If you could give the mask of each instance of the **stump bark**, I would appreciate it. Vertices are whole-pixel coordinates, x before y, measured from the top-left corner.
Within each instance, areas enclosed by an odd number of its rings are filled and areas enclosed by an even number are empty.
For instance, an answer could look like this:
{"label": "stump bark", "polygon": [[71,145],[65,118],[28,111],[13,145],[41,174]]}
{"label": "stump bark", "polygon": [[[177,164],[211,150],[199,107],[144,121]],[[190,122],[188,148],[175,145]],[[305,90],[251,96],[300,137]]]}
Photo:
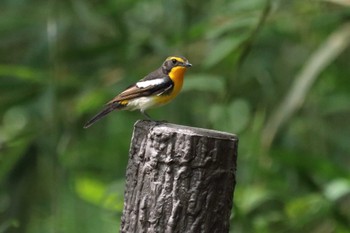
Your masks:
{"label": "stump bark", "polygon": [[229,231],[229,219],[231,211],[235,184],[236,165],[238,138],[234,135],[217,131],[149,121],[139,121],[135,123],[126,175],[126,186],[123,212],[120,231],[124,233],[159,233],[163,232],[170,233],[224,233]]}

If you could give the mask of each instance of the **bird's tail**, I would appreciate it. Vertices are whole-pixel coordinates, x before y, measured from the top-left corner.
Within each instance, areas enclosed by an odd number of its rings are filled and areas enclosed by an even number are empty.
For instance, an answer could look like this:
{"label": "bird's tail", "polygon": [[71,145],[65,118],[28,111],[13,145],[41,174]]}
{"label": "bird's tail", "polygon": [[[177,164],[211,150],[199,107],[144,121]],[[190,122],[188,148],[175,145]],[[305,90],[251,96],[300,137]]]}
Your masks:
{"label": "bird's tail", "polygon": [[89,127],[97,121],[105,116],[112,111],[117,109],[116,106],[108,105],[106,107],[97,114],[84,125],[84,128],[88,128]]}

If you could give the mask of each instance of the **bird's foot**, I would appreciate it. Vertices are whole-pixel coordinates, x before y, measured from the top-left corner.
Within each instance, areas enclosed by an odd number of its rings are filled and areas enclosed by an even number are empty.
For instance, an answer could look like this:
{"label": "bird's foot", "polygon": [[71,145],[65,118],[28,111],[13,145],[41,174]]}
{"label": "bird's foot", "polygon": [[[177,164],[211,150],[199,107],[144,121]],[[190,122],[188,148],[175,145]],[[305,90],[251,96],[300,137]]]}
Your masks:
{"label": "bird's foot", "polygon": [[156,120],[152,119],[150,115],[145,112],[145,110],[140,110],[140,111],[142,114],[146,119],[147,120],[148,120],[156,124],[156,125],[165,124],[163,123],[168,123],[167,121],[163,120]]}

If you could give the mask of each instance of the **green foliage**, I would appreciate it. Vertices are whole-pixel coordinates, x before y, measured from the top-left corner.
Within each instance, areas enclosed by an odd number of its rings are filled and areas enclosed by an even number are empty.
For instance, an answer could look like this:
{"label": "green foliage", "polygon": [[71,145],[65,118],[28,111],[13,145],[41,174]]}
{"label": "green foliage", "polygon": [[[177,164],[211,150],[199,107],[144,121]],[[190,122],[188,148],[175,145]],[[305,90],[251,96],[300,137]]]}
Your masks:
{"label": "green foliage", "polygon": [[49,232],[117,232],[122,211],[124,179],[130,140],[134,122],[142,116],[136,112],[113,113],[87,130],[82,129],[83,124],[120,90],[159,66],[166,56],[180,54],[186,56],[193,65],[186,78],[183,91],[177,99],[169,105],[150,111],[152,117],[180,124],[217,129],[238,134],[240,140],[236,189],[232,214],[231,232],[348,232],[350,228],[350,162],[349,155],[350,123],[350,70],[349,61],[350,27],[348,21],[350,8],[346,1],[235,0],[185,1],[166,0],[138,1],[34,1],[6,0],[2,2],[0,18],[0,142],[0,232],[24,233]]}

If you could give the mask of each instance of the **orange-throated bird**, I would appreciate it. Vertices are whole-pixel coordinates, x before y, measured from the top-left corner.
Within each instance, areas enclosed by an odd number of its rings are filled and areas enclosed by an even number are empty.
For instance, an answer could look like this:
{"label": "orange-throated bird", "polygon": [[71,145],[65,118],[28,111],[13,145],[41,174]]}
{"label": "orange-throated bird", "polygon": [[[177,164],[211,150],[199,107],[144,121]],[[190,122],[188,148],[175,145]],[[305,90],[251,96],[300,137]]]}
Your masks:
{"label": "orange-throated bird", "polygon": [[185,57],[179,56],[171,56],[166,59],[160,67],[126,89],[109,102],[106,105],[102,110],[84,125],[84,128],[88,128],[97,121],[109,113],[114,110],[138,110],[150,120],[150,116],[145,111],[150,108],[159,106],[167,103],[174,99],[182,88],[184,75],[187,68],[192,66]]}

